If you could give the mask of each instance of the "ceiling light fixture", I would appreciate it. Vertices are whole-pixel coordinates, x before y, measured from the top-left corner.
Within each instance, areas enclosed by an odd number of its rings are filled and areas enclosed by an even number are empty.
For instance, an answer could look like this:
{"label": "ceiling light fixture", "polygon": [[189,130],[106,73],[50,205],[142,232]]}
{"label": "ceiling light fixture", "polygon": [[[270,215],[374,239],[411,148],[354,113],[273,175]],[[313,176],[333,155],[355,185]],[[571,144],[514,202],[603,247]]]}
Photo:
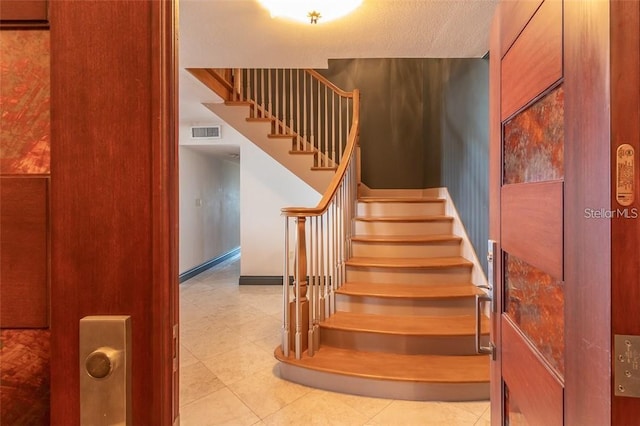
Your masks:
{"label": "ceiling light fixture", "polygon": [[277,17],[286,18],[302,22],[314,24],[328,22],[347,15],[360,6],[363,0],[259,0],[269,11],[272,17]]}

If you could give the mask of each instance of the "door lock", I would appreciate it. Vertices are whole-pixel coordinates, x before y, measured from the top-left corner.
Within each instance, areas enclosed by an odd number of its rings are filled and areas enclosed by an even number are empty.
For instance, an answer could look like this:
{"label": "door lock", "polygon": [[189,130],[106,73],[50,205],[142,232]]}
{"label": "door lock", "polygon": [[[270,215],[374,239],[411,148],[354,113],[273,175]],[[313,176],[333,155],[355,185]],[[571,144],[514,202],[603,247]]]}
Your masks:
{"label": "door lock", "polygon": [[129,316],[89,316],[80,319],[80,357],[79,361],[80,385],[80,425],[85,426],[108,426],[117,425],[128,426],[132,425],[131,408],[131,321]]}
{"label": "door lock", "polygon": [[115,368],[119,357],[119,351],[117,351],[112,348],[103,347],[96,350],[87,356],[85,363],[85,365],[88,375],[96,379],[102,379],[110,375]]}

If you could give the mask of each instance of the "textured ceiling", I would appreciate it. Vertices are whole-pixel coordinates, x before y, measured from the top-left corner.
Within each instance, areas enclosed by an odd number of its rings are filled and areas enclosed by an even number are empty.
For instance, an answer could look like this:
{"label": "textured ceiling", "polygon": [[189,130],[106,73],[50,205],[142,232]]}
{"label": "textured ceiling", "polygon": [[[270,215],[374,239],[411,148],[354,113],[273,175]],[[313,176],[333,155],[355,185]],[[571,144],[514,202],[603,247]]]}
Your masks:
{"label": "textured ceiling", "polygon": [[497,0],[364,0],[361,7],[348,16],[336,21],[314,25],[274,18],[255,0],[180,0],[180,62],[183,67],[272,67],[323,68],[329,58],[412,58],[481,57],[487,52],[490,22]]}
{"label": "textured ceiling", "polygon": [[183,68],[277,67],[282,68],[325,68],[329,58],[422,58],[481,57],[487,52],[490,22],[498,0],[364,0],[362,6],[350,15],[334,22],[311,25],[271,17],[257,0],[181,0],[179,15],[179,53],[181,73],[180,84],[180,119],[181,123],[220,122],[210,111],[201,106],[202,102],[216,101],[215,96],[191,76],[184,73]]}

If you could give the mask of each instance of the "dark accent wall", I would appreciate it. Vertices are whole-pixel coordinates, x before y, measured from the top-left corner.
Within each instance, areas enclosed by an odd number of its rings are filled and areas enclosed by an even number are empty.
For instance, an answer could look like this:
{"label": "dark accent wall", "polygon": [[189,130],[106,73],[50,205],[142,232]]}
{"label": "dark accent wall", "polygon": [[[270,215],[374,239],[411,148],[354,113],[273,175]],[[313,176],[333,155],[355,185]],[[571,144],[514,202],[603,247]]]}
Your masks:
{"label": "dark accent wall", "polygon": [[344,90],[361,89],[361,123],[362,181],[371,188],[425,188],[447,186],[484,268],[488,233],[488,62],[484,59],[448,59],[355,59],[330,61],[328,69],[319,71]]}
{"label": "dark accent wall", "polygon": [[440,139],[441,158],[441,186],[447,187],[454,202],[481,264],[486,274],[486,263],[489,217],[489,200],[488,185],[489,163],[489,119],[488,114],[489,62],[484,59],[441,59],[442,108],[440,123],[442,131]]}

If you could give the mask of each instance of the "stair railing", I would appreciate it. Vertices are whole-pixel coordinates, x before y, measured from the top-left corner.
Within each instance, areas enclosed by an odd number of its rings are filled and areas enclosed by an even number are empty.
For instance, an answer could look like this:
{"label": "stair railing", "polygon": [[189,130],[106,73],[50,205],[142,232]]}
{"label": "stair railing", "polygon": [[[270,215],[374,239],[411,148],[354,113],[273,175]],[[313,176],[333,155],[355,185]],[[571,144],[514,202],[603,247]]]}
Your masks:
{"label": "stair railing", "polygon": [[[284,310],[282,350],[286,357],[293,351],[296,359],[301,359],[306,349],[307,356],[312,356],[319,347],[319,323],[333,314],[336,310],[335,293],[345,282],[345,261],[351,256],[351,238],[354,231],[352,219],[356,214],[358,185],[360,181],[359,126],[359,92],[356,88],[352,94],[353,104],[351,123],[346,145],[338,168],[329,186],[317,206],[313,208],[290,207],[281,209],[285,220],[285,253],[283,283],[283,300]],[[291,244],[293,259],[289,257]]]}
{"label": "stair railing", "polygon": [[292,349],[299,360],[305,351],[312,357],[319,346],[319,323],[336,312],[335,293],[345,281],[345,262],[350,256],[358,186],[360,182],[359,123],[359,91],[345,92],[314,70],[268,69],[188,69],[188,71],[227,102],[246,102],[250,105],[252,118],[270,120],[272,124],[272,137],[292,137],[292,152],[314,152],[315,167],[337,169],[334,176],[318,205],[314,208],[290,207],[281,210],[285,220],[285,248],[283,282],[284,317],[283,322],[283,354],[288,357]]}
{"label": "stair railing", "polygon": [[266,118],[273,119],[273,136],[292,136],[292,152],[316,152],[314,168],[336,168],[342,158],[350,130],[353,113],[353,93],[341,90],[316,71],[308,69],[233,69],[232,73],[233,95],[232,101],[250,101],[253,105],[252,113],[255,118]]}

